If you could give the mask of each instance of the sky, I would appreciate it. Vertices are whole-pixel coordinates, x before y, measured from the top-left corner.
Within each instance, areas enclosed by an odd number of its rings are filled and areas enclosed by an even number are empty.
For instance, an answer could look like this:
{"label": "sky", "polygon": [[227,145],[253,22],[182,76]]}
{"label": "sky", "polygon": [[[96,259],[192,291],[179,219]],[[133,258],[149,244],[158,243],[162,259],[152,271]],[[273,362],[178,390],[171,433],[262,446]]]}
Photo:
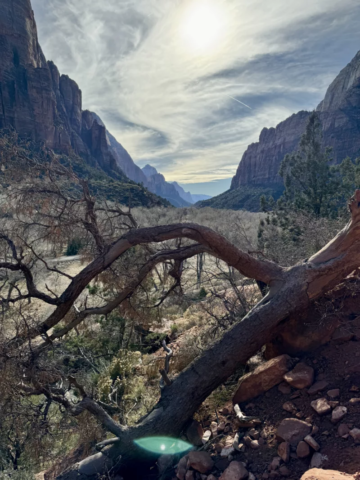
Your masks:
{"label": "sky", "polygon": [[248,145],[257,141],[262,128],[274,126],[298,110],[312,110],[321,101],[329,84],[360,48],[360,0],[109,0],[102,2],[87,0],[32,0],[38,27],[39,39],[47,59],[54,61],[61,72],[68,75],[78,83],[83,93],[83,109],[93,110],[102,118],[108,129],[129,152],[135,162],[141,167],[149,163],[166,176],[167,181],[177,181],[193,193],[219,193],[227,188]]}

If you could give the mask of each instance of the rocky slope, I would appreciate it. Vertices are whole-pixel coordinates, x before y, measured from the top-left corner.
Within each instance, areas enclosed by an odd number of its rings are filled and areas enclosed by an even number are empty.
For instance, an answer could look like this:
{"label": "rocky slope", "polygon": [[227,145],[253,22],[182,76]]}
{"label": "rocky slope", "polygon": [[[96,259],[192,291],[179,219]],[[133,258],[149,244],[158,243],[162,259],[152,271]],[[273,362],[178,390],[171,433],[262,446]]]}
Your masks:
{"label": "rocky slope", "polygon": [[158,173],[156,169],[150,165],[146,165],[142,170],[144,175],[146,176],[146,185],[149,190],[154,193],[168,200],[173,206],[178,207],[183,207],[190,206],[190,203],[182,198],[173,184],[166,182],[165,178],[162,174]]}
{"label": "rocky slope", "polygon": [[[230,191],[223,198],[216,197],[200,206],[215,206],[219,208],[245,208],[251,194],[251,189],[273,189],[278,197],[278,191],[282,184],[282,180],[278,175],[280,164],[285,155],[293,151],[297,146],[304,131],[310,112],[300,111],[279,124],[276,128],[264,128],[260,135],[259,142],[249,145],[243,156],[232,182]],[[323,127],[323,139],[324,145],[333,147],[334,162],[338,163],[348,156],[353,159],[360,157],[360,51],[354,58],[340,73],[328,88],[324,99],[317,108]],[[254,191],[252,202],[258,204],[258,193]],[[245,186],[247,190],[246,196],[241,193]]]}
{"label": "rocky slope", "polygon": [[[46,60],[38,41],[36,24],[30,0],[2,0],[0,20],[0,129],[14,128],[22,138],[28,138],[37,143],[42,143],[54,150],[66,154],[73,152],[83,158],[92,167],[100,168],[111,176],[115,174],[117,179],[122,178],[124,182],[129,182],[127,177],[139,183],[146,179],[124,148],[111,136],[98,116],[88,111],[82,111],[82,92],[76,83],[66,75],[60,75],[59,71],[54,63]],[[154,197],[151,203],[168,204],[159,199],[153,203]]]}

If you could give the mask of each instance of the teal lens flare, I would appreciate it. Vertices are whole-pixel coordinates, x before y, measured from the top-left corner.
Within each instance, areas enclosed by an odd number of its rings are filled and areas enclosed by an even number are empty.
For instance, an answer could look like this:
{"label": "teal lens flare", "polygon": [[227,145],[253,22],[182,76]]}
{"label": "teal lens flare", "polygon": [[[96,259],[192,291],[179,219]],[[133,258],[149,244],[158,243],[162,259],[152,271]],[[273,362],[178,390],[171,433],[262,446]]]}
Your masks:
{"label": "teal lens flare", "polygon": [[193,446],[187,442],[181,440],[168,437],[149,437],[133,441],[136,445],[148,451],[153,453],[164,454],[176,454],[184,452],[192,448]]}

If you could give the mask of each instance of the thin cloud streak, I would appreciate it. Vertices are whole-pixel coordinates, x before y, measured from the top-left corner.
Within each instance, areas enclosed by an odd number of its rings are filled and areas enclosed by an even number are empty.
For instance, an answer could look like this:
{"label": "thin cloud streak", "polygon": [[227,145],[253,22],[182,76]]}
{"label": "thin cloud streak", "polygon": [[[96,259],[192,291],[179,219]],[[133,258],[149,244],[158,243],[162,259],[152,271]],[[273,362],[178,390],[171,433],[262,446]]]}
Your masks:
{"label": "thin cloud streak", "polygon": [[[291,0],[274,0],[270,2],[258,0],[110,0],[101,3],[81,0],[32,0],[37,20],[40,39],[45,55],[56,63],[61,71],[77,81],[83,92],[83,107],[97,112],[110,130],[129,152],[140,167],[150,162],[170,180],[184,183],[205,182],[232,177],[248,144],[257,141],[262,128],[274,126],[296,111],[314,108],[321,100],[329,83],[360,48],[358,37],[360,6],[357,0]],[[188,9],[200,3],[216,6],[228,22],[214,46],[210,50],[199,53],[182,40],[181,31]],[[240,109],[234,100],[245,107]]]}

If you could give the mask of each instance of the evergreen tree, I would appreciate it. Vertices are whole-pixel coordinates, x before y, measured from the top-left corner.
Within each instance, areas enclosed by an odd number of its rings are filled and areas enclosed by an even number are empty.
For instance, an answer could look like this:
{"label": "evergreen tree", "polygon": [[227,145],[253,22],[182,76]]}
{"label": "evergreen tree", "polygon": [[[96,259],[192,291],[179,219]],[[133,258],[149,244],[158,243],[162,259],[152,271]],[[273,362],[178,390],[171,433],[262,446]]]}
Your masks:
{"label": "evergreen tree", "polygon": [[290,207],[295,210],[305,211],[313,214],[317,217],[323,216],[327,217],[336,215],[341,193],[341,178],[337,169],[331,166],[331,148],[322,148],[322,132],[320,120],[315,110],[310,117],[305,132],[302,137],[297,151],[291,154],[286,155],[281,165],[279,172],[284,181],[285,190],[283,200]]}

